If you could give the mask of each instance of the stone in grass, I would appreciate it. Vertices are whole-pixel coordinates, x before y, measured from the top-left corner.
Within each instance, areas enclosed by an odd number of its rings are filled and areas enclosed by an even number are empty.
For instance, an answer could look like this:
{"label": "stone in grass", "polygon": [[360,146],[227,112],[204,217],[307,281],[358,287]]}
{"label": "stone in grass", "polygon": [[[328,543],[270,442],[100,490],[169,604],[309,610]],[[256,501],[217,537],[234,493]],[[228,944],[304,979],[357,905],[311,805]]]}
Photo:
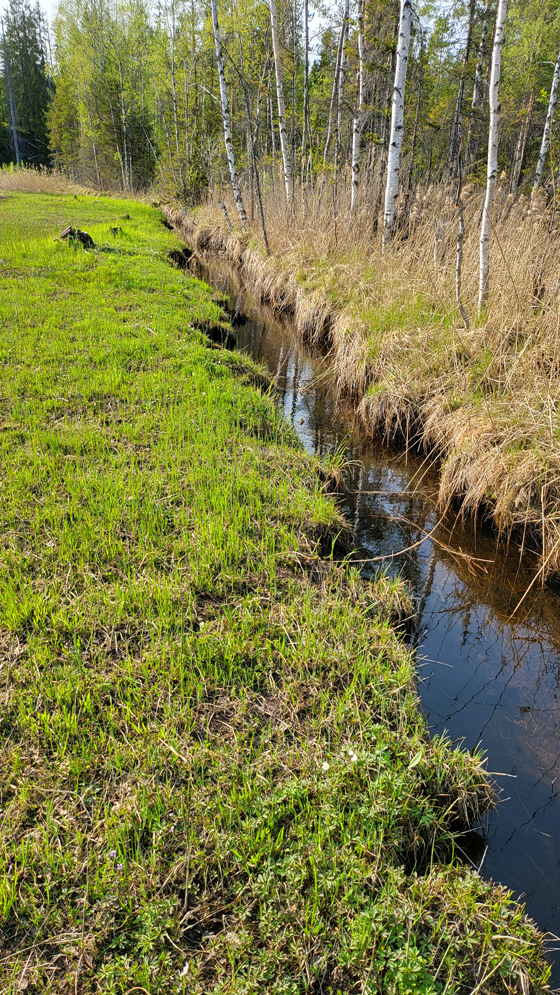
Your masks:
{"label": "stone in grass", "polygon": [[78,241],[83,245],[84,249],[94,248],[95,244],[91,236],[86,232],[69,226],[60,234],[60,238],[64,240]]}

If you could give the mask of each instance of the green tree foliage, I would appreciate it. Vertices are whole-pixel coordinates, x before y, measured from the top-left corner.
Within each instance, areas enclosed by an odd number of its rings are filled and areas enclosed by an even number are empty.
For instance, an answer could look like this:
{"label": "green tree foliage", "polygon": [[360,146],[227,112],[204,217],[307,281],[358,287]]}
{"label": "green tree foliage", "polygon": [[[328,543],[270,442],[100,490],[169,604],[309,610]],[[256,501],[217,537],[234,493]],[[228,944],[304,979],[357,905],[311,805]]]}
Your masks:
{"label": "green tree foliage", "polygon": [[[10,0],[6,29],[20,133],[42,151],[26,145],[26,157],[45,162],[48,124],[52,161],[72,175],[96,185],[130,190],[147,188],[155,181],[188,204],[197,203],[207,188],[228,182],[209,6],[202,0],[160,0],[155,7],[146,0],[61,0],[54,26],[52,78],[45,55],[44,27],[40,12],[25,0]],[[417,182],[428,184],[449,177],[450,147],[459,142],[464,174],[481,179],[485,171],[488,121],[487,89],[495,10],[495,0],[429,0],[416,4],[409,68],[402,164],[403,187],[409,196]],[[326,167],[343,183],[349,183],[353,116],[357,98],[357,4],[352,0],[335,139],[324,152],[333,104],[333,84],[342,15],[336,6],[310,5],[312,20],[309,87],[310,110],[305,165],[302,161],[304,102],[304,0],[279,0],[278,9],[287,130],[295,177],[311,179]],[[219,0],[219,14],[236,162],[251,204],[254,192],[251,148],[264,181],[281,166],[270,20],[267,4],[253,0]],[[531,182],[543,128],[554,65],[560,46],[560,0],[511,0],[503,60],[500,171],[505,171],[512,189]],[[364,11],[363,100],[360,125],[363,191],[378,198],[387,152],[399,9],[399,0],[366,0]],[[5,79],[0,91],[0,158],[13,158]],[[554,130],[544,178],[548,184],[558,166]]]}
{"label": "green tree foliage", "polygon": [[15,160],[8,87],[8,73],[11,87],[21,160],[32,165],[44,165],[49,160],[49,143],[47,121],[47,113],[52,94],[52,81],[50,77],[46,52],[47,43],[44,20],[38,4],[31,5],[28,0],[10,0],[9,6],[3,15],[5,46],[0,43],[0,163]]}

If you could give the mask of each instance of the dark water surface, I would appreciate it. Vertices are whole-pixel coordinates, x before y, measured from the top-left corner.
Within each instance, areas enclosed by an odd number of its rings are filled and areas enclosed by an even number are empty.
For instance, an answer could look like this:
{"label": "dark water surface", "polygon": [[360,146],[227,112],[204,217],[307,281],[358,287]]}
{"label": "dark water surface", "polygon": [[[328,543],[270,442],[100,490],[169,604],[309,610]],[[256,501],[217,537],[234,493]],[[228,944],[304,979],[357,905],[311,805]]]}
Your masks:
{"label": "dark water surface", "polygon": [[[365,557],[388,557],[364,568],[364,572],[382,567],[403,576],[414,590],[417,618],[414,639],[418,660],[420,697],[431,731],[447,733],[470,750],[482,746],[500,793],[500,804],[474,840],[469,856],[484,876],[501,882],[525,900],[528,913],[542,929],[560,935],[560,600],[558,592],[535,587],[510,619],[534,574],[530,562],[520,568],[518,550],[497,548],[493,533],[451,520],[437,525],[437,476],[421,458],[392,453],[368,442],[356,428],[351,411],[337,410],[327,385],[328,365],[322,357],[313,357],[298,343],[288,321],[279,322],[267,309],[256,307],[224,260],[212,259],[199,264],[198,275],[250,317],[236,332],[238,347],[275,372],[279,406],[308,451],[324,456],[345,445],[345,459],[355,462],[346,468],[343,509],[353,524],[355,545]],[[557,952],[553,981],[560,987],[560,956]],[[405,554],[394,554],[425,540]]]}

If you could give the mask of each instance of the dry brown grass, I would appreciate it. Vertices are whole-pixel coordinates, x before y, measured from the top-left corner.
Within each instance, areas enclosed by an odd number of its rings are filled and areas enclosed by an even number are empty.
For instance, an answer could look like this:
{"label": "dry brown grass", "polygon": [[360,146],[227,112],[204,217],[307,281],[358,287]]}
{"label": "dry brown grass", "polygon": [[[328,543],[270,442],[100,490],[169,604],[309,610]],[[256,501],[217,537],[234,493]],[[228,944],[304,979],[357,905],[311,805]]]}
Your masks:
{"label": "dry brown grass", "polygon": [[37,168],[5,166],[0,168],[0,192],[9,191],[15,191],[29,193],[69,194],[84,194],[89,192],[86,188],[73,182],[61,172],[44,168]]}
{"label": "dry brown grass", "polygon": [[542,576],[560,572],[560,271],[557,261],[560,235],[556,203],[544,197],[511,199],[504,186],[498,191],[491,254],[491,300],[483,320],[477,319],[478,237],[483,192],[470,184],[464,191],[466,230],[463,266],[463,300],[471,322],[466,330],[455,301],[455,268],[458,219],[452,191],[439,188],[420,189],[410,205],[408,223],[385,255],[381,254],[379,188],[370,187],[354,217],[350,217],[348,185],[340,187],[335,198],[332,183],[319,183],[313,193],[298,191],[292,219],[287,218],[279,185],[270,186],[265,195],[265,212],[273,254],[266,258],[256,218],[250,234],[226,231],[220,211],[211,203],[182,221],[184,234],[200,251],[225,253],[257,297],[290,317],[304,339],[330,349],[332,374],[338,390],[356,401],[366,432],[432,453],[441,460],[440,504],[445,508],[456,500],[464,514],[491,518],[500,532],[542,545]]}

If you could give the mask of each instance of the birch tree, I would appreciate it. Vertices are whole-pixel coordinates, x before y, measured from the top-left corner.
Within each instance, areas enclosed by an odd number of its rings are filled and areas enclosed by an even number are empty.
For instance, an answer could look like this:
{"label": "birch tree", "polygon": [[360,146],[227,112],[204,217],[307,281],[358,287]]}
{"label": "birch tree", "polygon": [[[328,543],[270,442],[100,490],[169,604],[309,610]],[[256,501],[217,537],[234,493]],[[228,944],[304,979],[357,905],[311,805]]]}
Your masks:
{"label": "birch tree", "polygon": [[498,0],[496,18],[489,90],[490,121],[489,132],[486,192],[481,225],[478,311],[480,316],[487,304],[489,291],[489,248],[493,208],[497,183],[500,114],[499,92],[501,73],[501,63],[505,32],[505,26],[508,8],[508,0]]}
{"label": "birch tree", "polygon": [[533,192],[541,185],[545,159],[549,148],[553,117],[557,100],[560,77],[560,52],[555,66],[549,100],[547,113],[534,180]]}
{"label": "birch tree", "polygon": [[397,216],[397,204],[399,192],[400,161],[403,137],[404,107],[405,88],[411,35],[412,17],[412,0],[401,0],[398,41],[392,102],[391,125],[387,166],[387,174],[385,195],[383,249],[387,246],[395,227]]}
{"label": "birch tree", "polygon": [[357,100],[353,120],[352,143],[352,167],[351,213],[355,206],[360,180],[360,151],[363,105],[363,76],[364,54],[363,34],[364,18],[364,0],[358,0],[357,21],[358,32],[357,43],[358,51]]}
{"label": "birch tree", "polygon": [[292,203],[293,181],[293,167],[288,144],[284,92],[283,69],[280,50],[277,7],[276,0],[269,0],[271,23],[271,29],[276,82],[279,133],[283,167],[287,207],[291,210]]}
{"label": "birch tree", "polygon": [[211,0],[212,8],[212,17],[214,36],[216,58],[219,80],[220,95],[225,144],[228,161],[233,193],[239,216],[243,227],[247,227],[248,221],[240,189],[235,160],[231,131],[230,118],[220,34],[217,12],[217,0]]}

